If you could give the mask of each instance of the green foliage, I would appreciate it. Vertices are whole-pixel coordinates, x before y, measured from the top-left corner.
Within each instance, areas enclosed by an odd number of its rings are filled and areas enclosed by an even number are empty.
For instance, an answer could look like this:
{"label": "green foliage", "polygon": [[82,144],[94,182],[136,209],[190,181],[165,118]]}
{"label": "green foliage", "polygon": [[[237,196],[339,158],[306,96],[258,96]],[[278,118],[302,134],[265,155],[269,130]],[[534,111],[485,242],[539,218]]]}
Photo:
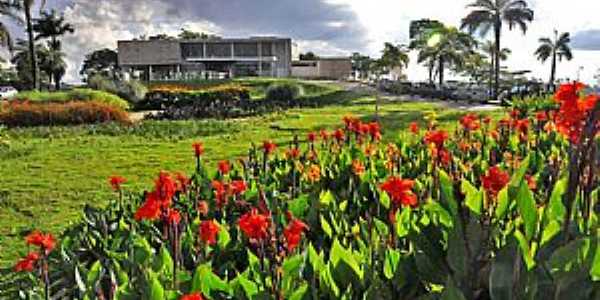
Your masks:
{"label": "green foliage", "polygon": [[125,110],[129,108],[129,104],[120,97],[110,93],[89,89],[74,89],[69,91],[51,92],[28,91],[20,92],[12,98],[15,100],[37,102],[55,102],[60,103],[74,101],[91,101],[104,103]]}
{"label": "green foliage", "polygon": [[291,83],[276,83],[269,86],[266,91],[266,99],[270,101],[293,102],[300,96],[302,95],[302,91],[298,85]]}
{"label": "green foliage", "polygon": [[122,98],[135,105],[135,104],[144,100],[148,90],[145,85],[140,82],[136,80],[123,81],[113,80],[100,74],[96,74],[87,79],[87,86],[93,89],[108,92],[117,95]]}

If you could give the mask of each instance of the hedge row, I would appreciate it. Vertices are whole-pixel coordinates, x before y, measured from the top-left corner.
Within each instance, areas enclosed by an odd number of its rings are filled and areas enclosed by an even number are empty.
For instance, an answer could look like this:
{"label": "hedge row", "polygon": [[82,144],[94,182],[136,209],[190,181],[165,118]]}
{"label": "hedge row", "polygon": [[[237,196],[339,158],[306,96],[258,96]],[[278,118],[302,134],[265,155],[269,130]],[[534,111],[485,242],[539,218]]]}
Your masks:
{"label": "hedge row", "polygon": [[124,110],[130,109],[127,101],[116,95],[102,91],[90,89],[75,89],[67,91],[51,92],[29,91],[20,92],[11,99],[21,101],[40,102],[61,103],[74,101],[83,102],[91,101],[105,104]]}
{"label": "hedge row", "polygon": [[10,127],[54,126],[90,124],[110,122],[130,123],[128,113],[122,109],[106,103],[91,101],[78,101],[62,103],[56,103],[50,102],[44,103],[24,101],[4,102],[0,107],[0,124]]}
{"label": "hedge row", "polygon": [[146,100],[138,105],[137,109],[152,109],[156,110],[177,107],[183,107],[191,105],[200,105],[206,107],[239,106],[241,102],[246,101],[250,99],[250,89],[237,85],[223,85],[199,90],[195,90],[189,87],[178,85],[164,85],[166,86],[154,87],[146,96]]}

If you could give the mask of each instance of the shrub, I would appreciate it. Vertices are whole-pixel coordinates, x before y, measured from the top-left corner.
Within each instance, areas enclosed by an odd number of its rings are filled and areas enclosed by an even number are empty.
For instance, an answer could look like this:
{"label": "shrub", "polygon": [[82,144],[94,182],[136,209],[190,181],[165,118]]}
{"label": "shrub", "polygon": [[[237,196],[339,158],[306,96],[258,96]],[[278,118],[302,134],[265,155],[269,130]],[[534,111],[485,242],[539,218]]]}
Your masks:
{"label": "shrub", "polygon": [[282,101],[292,102],[296,100],[300,96],[301,92],[300,88],[297,84],[291,83],[276,83],[269,86],[266,93],[266,99],[270,101],[279,101],[284,102]]}
{"label": "shrub", "polygon": [[180,108],[190,106],[197,106],[206,109],[220,109],[228,107],[240,107],[241,103],[250,99],[250,89],[237,85],[229,85],[229,84],[197,90],[185,85],[164,85],[152,88],[146,97],[146,100],[138,105],[137,108],[148,109],[157,109]]}
{"label": "shrub", "polygon": [[112,105],[100,102],[90,101],[74,101],[76,102],[58,103],[12,102],[3,104],[3,106],[0,110],[0,123],[10,127],[52,126],[91,124],[111,122],[129,123],[129,118],[127,112]]}
{"label": "shrub", "polygon": [[51,92],[29,91],[21,92],[14,96],[13,100],[21,101],[40,102],[60,102],[83,101],[83,102],[90,101],[104,103],[117,108],[125,110],[129,108],[129,104],[125,100],[118,96],[107,92],[90,89],[74,89],[69,91]]}
{"label": "shrub", "polygon": [[109,92],[117,95],[131,103],[137,103],[143,100],[147,94],[148,90],[145,85],[140,82],[136,80],[124,81],[118,81],[99,75],[95,75],[88,79],[88,86],[94,89]]}

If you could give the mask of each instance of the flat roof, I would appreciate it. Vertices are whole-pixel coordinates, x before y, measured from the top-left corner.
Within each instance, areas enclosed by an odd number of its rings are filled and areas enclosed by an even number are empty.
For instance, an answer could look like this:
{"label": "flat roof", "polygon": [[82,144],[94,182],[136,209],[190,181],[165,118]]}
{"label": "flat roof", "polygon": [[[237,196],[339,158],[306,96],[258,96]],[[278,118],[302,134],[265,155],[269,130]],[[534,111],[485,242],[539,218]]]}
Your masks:
{"label": "flat roof", "polygon": [[212,42],[216,43],[223,42],[227,43],[236,42],[245,42],[268,41],[291,41],[291,38],[282,37],[266,36],[253,36],[246,38],[220,38],[198,39],[175,39],[153,40],[119,40],[118,43],[139,42],[139,43],[150,42],[170,42],[189,43]]}

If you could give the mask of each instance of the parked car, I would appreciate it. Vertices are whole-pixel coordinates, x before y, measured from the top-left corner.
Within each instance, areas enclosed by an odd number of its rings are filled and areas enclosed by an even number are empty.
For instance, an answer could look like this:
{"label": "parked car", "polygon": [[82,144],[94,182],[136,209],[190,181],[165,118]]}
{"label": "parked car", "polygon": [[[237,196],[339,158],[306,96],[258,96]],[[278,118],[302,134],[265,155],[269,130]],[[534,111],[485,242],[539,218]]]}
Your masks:
{"label": "parked car", "polygon": [[12,97],[16,95],[19,92],[14,87],[10,86],[1,86],[0,89],[0,99],[7,99]]}

